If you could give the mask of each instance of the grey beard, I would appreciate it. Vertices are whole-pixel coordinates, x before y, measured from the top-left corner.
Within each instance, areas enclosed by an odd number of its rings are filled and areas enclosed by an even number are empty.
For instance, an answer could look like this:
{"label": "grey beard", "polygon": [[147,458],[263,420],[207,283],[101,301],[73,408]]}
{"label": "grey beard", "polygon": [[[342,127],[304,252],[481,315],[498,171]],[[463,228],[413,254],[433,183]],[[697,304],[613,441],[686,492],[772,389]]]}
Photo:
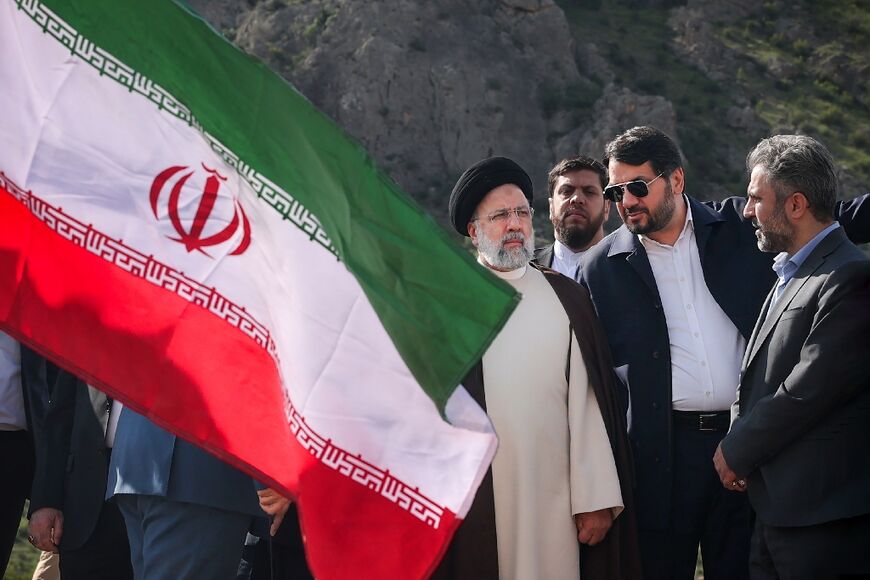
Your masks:
{"label": "grey beard", "polygon": [[[530,261],[533,255],[534,248],[532,240],[519,232],[510,232],[497,242],[493,242],[485,235],[481,235],[478,239],[478,251],[486,263],[496,268],[506,270],[514,270],[524,266]],[[505,249],[504,243],[513,240],[523,240],[523,246],[513,249]]]}
{"label": "grey beard", "polygon": [[757,245],[760,250],[764,252],[777,253],[787,251],[792,244],[795,236],[794,229],[790,227],[782,206],[778,205],[773,214],[768,220],[766,227],[761,227],[757,219],[753,217],[753,224],[756,229],[757,241]]}

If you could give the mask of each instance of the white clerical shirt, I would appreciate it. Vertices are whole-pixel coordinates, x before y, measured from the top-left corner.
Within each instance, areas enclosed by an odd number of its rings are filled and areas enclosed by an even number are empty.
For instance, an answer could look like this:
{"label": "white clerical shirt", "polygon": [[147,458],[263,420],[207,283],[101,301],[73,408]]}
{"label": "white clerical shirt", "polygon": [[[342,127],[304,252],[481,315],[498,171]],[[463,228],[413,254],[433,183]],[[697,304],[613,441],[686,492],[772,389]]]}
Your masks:
{"label": "white clerical shirt", "polygon": [[553,249],[553,260],[551,268],[572,279],[578,280],[581,266],[581,258],[585,251],[575,252],[556,239]]}
{"label": "white clerical shirt", "polygon": [[735,400],[740,366],[746,343],[739,331],[712,296],[705,282],[694,231],[691,209],[684,197],[687,207],[686,218],[682,232],[673,246],[661,244],[644,235],[638,236],[646,251],[659,293],[667,323],[670,346],[672,373],[672,404],[675,411],[727,411]]}

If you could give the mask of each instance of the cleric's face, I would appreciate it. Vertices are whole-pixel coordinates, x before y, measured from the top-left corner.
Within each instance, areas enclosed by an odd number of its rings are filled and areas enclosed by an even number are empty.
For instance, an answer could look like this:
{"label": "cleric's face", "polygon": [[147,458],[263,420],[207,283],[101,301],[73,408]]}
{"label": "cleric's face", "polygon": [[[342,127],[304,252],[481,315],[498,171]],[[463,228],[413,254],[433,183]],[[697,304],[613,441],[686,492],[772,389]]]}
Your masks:
{"label": "cleric's face", "polygon": [[514,184],[503,184],[490,191],[477,206],[475,213],[468,225],[468,233],[484,262],[492,269],[506,271],[516,269],[526,265],[533,255],[533,232],[531,216],[532,212],[528,201],[520,188]]}

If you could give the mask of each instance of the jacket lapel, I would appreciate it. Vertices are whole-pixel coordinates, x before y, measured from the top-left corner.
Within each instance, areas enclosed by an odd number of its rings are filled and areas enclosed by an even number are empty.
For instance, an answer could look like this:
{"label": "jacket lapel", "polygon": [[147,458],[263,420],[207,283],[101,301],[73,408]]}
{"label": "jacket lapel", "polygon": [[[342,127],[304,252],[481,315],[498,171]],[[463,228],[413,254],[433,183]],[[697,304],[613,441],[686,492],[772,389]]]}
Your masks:
{"label": "jacket lapel", "polygon": [[725,221],[725,218],[706,205],[697,201],[690,197],[686,196],[689,201],[689,207],[692,213],[692,219],[695,238],[699,253],[699,258],[703,267],[706,247],[714,224]]}
{"label": "jacket lapel", "polygon": [[618,231],[608,253],[608,257],[611,257],[623,254],[628,254],[626,260],[652,292],[656,296],[658,296],[658,291],[654,276],[645,250],[637,235],[632,234],[623,224]]}
{"label": "jacket lapel", "polygon": [[549,268],[552,268],[553,258],[554,260],[554,243],[547,246],[536,250],[535,249],[533,261],[539,265]]}
{"label": "jacket lapel", "polygon": [[745,350],[743,360],[741,366],[741,371],[744,371],[748,366],[749,360],[754,356],[755,346],[758,342],[758,335],[762,326],[767,318],[766,315],[775,292],[776,284],[775,283],[768,294],[760,312],[759,318],[757,319],[747,346]]}
{"label": "jacket lapel", "polygon": [[[783,313],[811,276],[825,261],[830,254],[847,239],[843,230],[839,228],[828,234],[810,254],[797,271],[785,289],[782,295],[764,319],[761,318],[767,310],[763,308],[756,326],[757,332],[753,331],[754,338],[748,348],[749,356],[744,359],[744,370],[749,366]],[[773,293],[773,289],[764,305],[769,306]]]}

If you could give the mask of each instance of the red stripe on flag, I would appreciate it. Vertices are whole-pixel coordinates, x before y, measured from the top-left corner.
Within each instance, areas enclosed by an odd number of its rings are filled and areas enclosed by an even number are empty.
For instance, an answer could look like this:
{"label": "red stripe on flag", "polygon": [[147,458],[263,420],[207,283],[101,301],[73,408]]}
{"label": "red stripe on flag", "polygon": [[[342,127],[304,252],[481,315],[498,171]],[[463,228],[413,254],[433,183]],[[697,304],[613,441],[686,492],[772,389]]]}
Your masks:
{"label": "red stripe on flag", "polygon": [[[437,505],[438,524],[426,523],[425,507],[432,502],[400,482],[387,477],[369,488],[345,469],[327,466],[301,445],[287,423],[286,403],[275,363],[265,348],[212,312],[138,276],[131,275],[107,259],[68,240],[45,224],[53,222],[51,206],[43,205],[33,211],[0,186],[0,327],[163,427],[204,448],[269,485],[297,497],[309,560],[316,575],[323,578],[423,577],[431,572],[459,522],[452,513]],[[397,485],[388,492],[382,486]]]}
{"label": "red stripe on flag", "polygon": [[430,576],[446,549],[450,539],[461,521],[451,511],[443,510],[437,530],[419,520],[405,516],[407,521],[397,521],[397,510],[389,500],[368,492],[366,488],[318,463],[304,474],[300,481],[301,500],[299,506],[302,529],[306,539],[306,551],[310,567],[317,578],[387,579],[392,578],[415,579]]}
{"label": "red stripe on flag", "polygon": [[294,442],[284,411],[286,405],[276,365],[266,350],[210,312],[154,284],[133,275],[55,233],[5,190],[0,189],[0,320],[10,333],[141,413],[195,443],[237,464],[240,458],[285,488],[295,490],[298,469],[314,460]]}

